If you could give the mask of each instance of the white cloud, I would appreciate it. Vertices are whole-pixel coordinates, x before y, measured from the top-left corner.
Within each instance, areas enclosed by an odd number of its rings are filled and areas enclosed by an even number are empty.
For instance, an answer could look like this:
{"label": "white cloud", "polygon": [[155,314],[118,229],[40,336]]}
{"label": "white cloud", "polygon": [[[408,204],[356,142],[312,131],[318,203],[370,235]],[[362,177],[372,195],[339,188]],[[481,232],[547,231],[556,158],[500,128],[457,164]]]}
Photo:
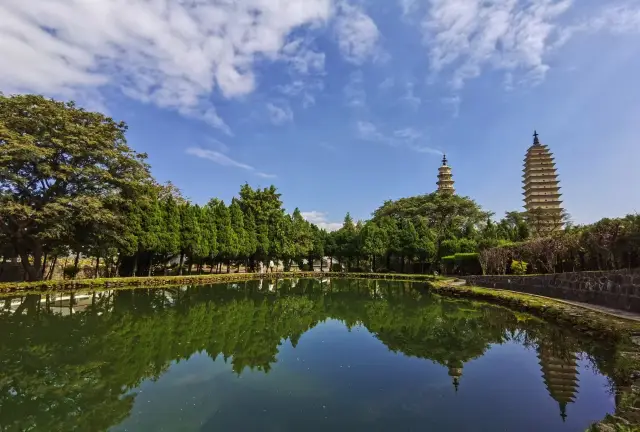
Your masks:
{"label": "white cloud", "polygon": [[325,65],[325,54],[320,52],[315,51],[311,48],[310,43],[302,39],[296,39],[284,46],[281,51],[281,59],[289,63],[293,68],[297,72],[304,75],[311,74],[323,74]]}
{"label": "white cloud", "polygon": [[[461,89],[467,80],[477,77],[485,68],[505,72],[505,86],[512,87],[514,82],[535,83],[541,81],[549,70],[548,55],[556,48],[564,44],[577,33],[605,30],[614,33],[640,32],[640,8],[636,2],[605,6],[597,10],[595,14],[574,24],[568,23],[566,18],[573,5],[579,3],[571,0],[429,0],[429,11],[422,23],[424,43],[428,51],[432,74],[451,73],[450,84],[455,89]],[[516,73],[522,74],[523,78],[514,79]]]}
{"label": "white cloud", "polygon": [[275,105],[269,102],[266,106],[270,120],[274,125],[281,125],[293,121],[293,113],[290,107],[285,104]]}
{"label": "white cloud", "polygon": [[353,107],[362,107],[366,106],[367,101],[367,97],[366,93],[364,89],[363,74],[360,70],[351,73],[347,84],[344,88],[344,94],[346,101],[347,105]]}
{"label": "white cloud", "polygon": [[208,149],[205,149],[197,147],[191,147],[186,149],[187,154],[211,161],[222,166],[238,168],[251,172],[260,177],[265,178],[275,178],[275,175],[264,173],[256,170],[256,168],[250,165],[235,160],[220,152]]}
{"label": "white cloud", "polygon": [[403,16],[410,16],[408,15],[415,13],[418,8],[418,0],[399,0],[399,2],[402,12]]}
{"label": "white cloud", "polygon": [[4,0],[0,6],[0,57],[4,61],[0,73],[0,88],[6,92],[34,92],[63,97],[74,97],[109,87],[119,89],[127,96],[165,108],[174,109],[187,116],[199,118],[228,133],[230,129],[218,115],[210,97],[217,90],[222,96],[230,98],[247,94],[254,90],[256,83],[253,67],[257,59],[289,62],[298,72],[315,71],[324,68],[324,54],[310,50],[303,43],[287,44],[287,37],[294,29],[311,24],[321,24],[330,18],[332,0],[301,0],[279,1],[251,0],[226,1],[204,0],[179,1],[167,0],[104,0],[100,1],[70,0]]}
{"label": "white cloud", "polygon": [[[460,95],[454,95],[441,98],[441,102],[447,106],[452,111],[452,115],[454,118],[458,117],[460,109],[461,99]],[[507,83],[504,84],[508,88],[510,85]],[[507,76],[511,76],[509,73]]]}
{"label": "white cloud", "polygon": [[568,26],[562,30],[554,48],[560,46],[565,43],[573,36],[580,33],[591,33],[605,30],[615,34],[640,33],[640,4],[627,3],[627,4],[610,5],[605,7],[598,15],[584,19],[576,24]]}
{"label": "white cloud", "polygon": [[437,73],[448,67],[454,68],[451,84],[454,88],[461,88],[465,81],[479,75],[484,67],[488,66],[504,71],[521,70],[535,79],[542,79],[549,67],[544,60],[548,40],[557,27],[557,19],[569,9],[573,0],[498,0],[490,2],[479,0],[430,0],[430,10],[423,24],[425,44],[429,47],[429,54],[432,70]]}
{"label": "white cloud", "polygon": [[413,141],[422,137],[423,135],[421,132],[409,127],[406,128],[400,129],[394,131],[394,136],[401,139],[405,139],[411,141]]}
{"label": "white cloud", "polygon": [[365,13],[360,6],[349,4],[342,2],[338,8],[338,14],[335,26],[340,50],[345,59],[349,62],[359,65],[370,59],[374,59],[383,55],[378,45],[380,34],[377,26],[370,16]]}
{"label": "white cloud", "polygon": [[393,147],[403,147],[419,153],[428,153],[440,155],[443,153],[439,150],[428,146],[425,146],[419,143],[423,136],[422,132],[410,127],[395,130],[392,134],[387,134],[380,131],[377,126],[370,122],[366,121],[360,121],[356,123],[356,133],[358,138],[365,141],[381,143]]}
{"label": "white cloud", "polygon": [[373,123],[365,121],[358,121],[356,125],[358,138],[368,141],[384,141],[385,137],[379,132],[377,128]]}
{"label": "white cloud", "polygon": [[270,174],[262,172],[256,172],[256,175],[259,177],[268,179],[272,179],[277,177],[276,175],[272,174]]}
{"label": "white cloud", "polygon": [[277,86],[276,89],[282,94],[292,98],[296,97],[300,97],[303,108],[307,108],[316,104],[316,100],[314,93],[323,90],[324,86],[323,81],[315,80],[306,81],[301,79],[298,79],[288,84]]}
{"label": "white cloud", "polygon": [[310,222],[327,231],[336,231],[342,227],[342,223],[338,222],[329,222],[327,219],[327,214],[323,212],[315,211],[310,211],[308,212],[301,212],[301,216],[306,220]]}
{"label": "white cloud", "polygon": [[414,92],[414,85],[412,82],[408,82],[405,87],[405,93],[401,100],[404,103],[410,106],[415,109],[419,108],[422,102],[421,98],[417,97]]}

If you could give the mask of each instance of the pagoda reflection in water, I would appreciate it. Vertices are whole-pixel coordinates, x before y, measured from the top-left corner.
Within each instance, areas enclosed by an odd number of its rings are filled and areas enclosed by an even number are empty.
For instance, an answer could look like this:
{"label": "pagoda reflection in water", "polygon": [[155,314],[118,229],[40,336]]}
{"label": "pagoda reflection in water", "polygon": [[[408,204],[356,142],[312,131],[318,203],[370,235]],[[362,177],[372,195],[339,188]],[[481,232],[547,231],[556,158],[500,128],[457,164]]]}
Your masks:
{"label": "pagoda reflection in water", "polygon": [[568,352],[559,348],[553,344],[542,340],[537,349],[542,372],[542,377],[551,397],[558,402],[562,419],[565,420],[567,416],[566,410],[567,404],[575,402],[575,397],[578,391],[578,355],[574,352]]}

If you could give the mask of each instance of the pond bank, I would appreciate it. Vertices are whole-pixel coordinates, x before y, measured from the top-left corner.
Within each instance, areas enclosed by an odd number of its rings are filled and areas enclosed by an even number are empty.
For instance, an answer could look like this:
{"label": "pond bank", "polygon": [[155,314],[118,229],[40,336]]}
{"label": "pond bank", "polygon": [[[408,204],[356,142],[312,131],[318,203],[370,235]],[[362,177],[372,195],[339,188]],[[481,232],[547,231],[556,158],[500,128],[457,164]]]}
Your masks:
{"label": "pond bank", "polygon": [[295,272],[251,273],[231,273],[173,276],[132,277],[64,280],[11,283],[0,283],[0,294],[58,291],[67,291],[85,289],[106,289],[122,287],[153,287],[177,285],[202,284],[243,281],[258,279],[311,278],[325,277],[336,278],[349,278],[420,281],[428,282],[438,280],[435,276],[423,274],[366,273],[293,271]]}

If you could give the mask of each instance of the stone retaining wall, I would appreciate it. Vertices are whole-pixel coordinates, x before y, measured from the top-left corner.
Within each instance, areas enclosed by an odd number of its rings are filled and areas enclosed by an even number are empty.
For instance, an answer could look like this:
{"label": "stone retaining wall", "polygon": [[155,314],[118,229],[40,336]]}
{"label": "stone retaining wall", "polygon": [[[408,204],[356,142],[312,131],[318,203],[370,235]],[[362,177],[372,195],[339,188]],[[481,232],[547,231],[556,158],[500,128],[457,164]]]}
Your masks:
{"label": "stone retaining wall", "polygon": [[640,269],[629,270],[561,273],[542,275],[518,276],[511,275],[497,276],[466,276],[462,277],[468,285],[500,289],[504,289],[568,300],[578,301],[618,309],[631,311],[640,313]]}

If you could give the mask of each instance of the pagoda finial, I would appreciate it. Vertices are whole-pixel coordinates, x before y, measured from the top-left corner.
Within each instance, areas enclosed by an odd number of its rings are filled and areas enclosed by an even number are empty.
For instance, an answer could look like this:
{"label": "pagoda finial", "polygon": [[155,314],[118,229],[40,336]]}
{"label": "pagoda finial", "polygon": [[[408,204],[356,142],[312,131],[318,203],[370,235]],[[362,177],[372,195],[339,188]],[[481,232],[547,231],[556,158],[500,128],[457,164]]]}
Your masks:
{"label": "pagoda finial", "polygon": [[533,133],[534,140],[533,144],[540,144],[538,137],[538,134],[536,130],[534,130],[534,135]]}
{"label": "pagoda finial", "polygon": [[445,166],[447,165],[447,161],[446,154],[443,154],[442,165]]}

